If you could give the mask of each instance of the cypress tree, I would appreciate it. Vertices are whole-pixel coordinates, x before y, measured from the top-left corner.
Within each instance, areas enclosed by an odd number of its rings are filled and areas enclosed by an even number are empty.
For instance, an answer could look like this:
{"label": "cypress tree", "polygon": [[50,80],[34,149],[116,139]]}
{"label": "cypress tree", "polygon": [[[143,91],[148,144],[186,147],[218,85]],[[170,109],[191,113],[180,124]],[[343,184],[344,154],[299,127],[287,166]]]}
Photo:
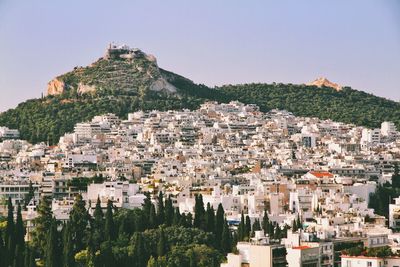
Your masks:
{"label": "cypress tree", "polygon": [[206,216],[206,231],[209,232],[214,232],[215,230],[215,213],[213,207],[209,204],[211,203],[207,203]]}
{"label": "cypress tree", "polygon": [[72,234],[70,228],[70,222],[66,222],[68,223],[64,226],[63,233],[63,266],[66,267],[71,267],[75,266],[74,253],[74,247],[72,238]]}
{"label": "cypress tree", "polygon": [[85,248],[85,244],[84,239],[89,220],[89,216],[85,206],[85,202],[80,194],[76,196],[73,207],[70,213],[70,230],[72,235],[72,239],[74,244],[74,252],[77,253]]}
{"label": "cypress tree", "polygon": [[170,195],[167,200],[165,202],[165,223],[167,226],[171,226],[172,224],[173,219],[174,215],[174,210],[172,201],[170,197]]}
{"label": "cypress tree", "polygon": [[193,224],[194,227],[205,230],[205,224],[204,226],[205,218],[205,212],[203,199],[201,194],[199,194],[195,196],[195,203],[194,212],[195,212]]}
{"label": "cypress tree", "polygon": [[34,251],[30,251],[29,256],[29,265],[27,266],[31,267],[35,267],[37,266],[36,264],[35,255]]}
{"label": "cypress tree", "polygon": [[24,267],[24,259],[23,248],[20,244],[16,244],[15,255],[13,267]]}
{"label": "cypress tree", "polygon": [[144,195],[145,193],[146,198],[145,198],[142,206],[144,207],[142,208],[144,212],[144,214],[148,215],[149,213],[150,215],[150,210],[152,205],[153,205],[151,201],[151,196],[149,192],[145,192]]}
{"label": "cypress tree", "polygon": [[42,197],[40,201],[37,209],[38,217],[34,219],[35,227],[34,231],[32,232],[32,236],[33,246],[38,250],[39,254],[43,257],[46,246],[46,241],[47,237],[46,234],[49,230],[52,222],[52,213],[50,204],[51,202],[49,197]]}
{"label": "cypress tree", "polygon": [[274,237],[275,239],[279,239],[279,241],[282,237],[282,232],[280,227],[278,223],[276,226]]}
{"label": "cypress tree", "polygon": [[12,265],[14,261],[15,251],[15,232],[14,215],[13,213],[14,209],[12,204],[11,197],[9,197],[8,200],[8,210],[7,223],[5,233],[5,246],[7,250],[6,255],[7,256],[5,262],[6,262],[5,266]]}
{"label": "cypress tree", "polygon": [[163,227],[160,227],[159,235],[159,239],[157,245],[157,253],[158,257],[161,257],[165,255],[167,251],[166,240],[164,232]]}
{"label": "cypress tree", "polygon": [[132,255],[133,253],[134,266],[141,267],[145,266],[148,260],[146,256],[147,255],[145,249],[143,240],[142,233],[135,233],[133,251]]}
{"label": "cypress tree", "polygon": [[100,245],[104,238],[104,215],[101,206],[100,198],[98,196],[93,216],[93,242],[96,249],[96,250],[99,249]]}
{"label": "cypress tree", "polygon": [[35,255],[33,250],[27,246],[26,246],[24,250],[24,267],[36,267]]}
{"label": "cypress tree", "polygon": [[222,204],[219,204],[217,209],[215,221],[215,229],[214,231],[217,243],[219,243],[221,239],[224,225],[224,219],[225,215],[224,214],[224,210]]}
{"label": "cypress tree", "polygon": [[5,266],[5,261],[7,258],[7,250],[5,249],[5,245],[3,241],[1,229],[0,231],[0,260],[1,258],[0,263],[0,267],[5,267],[6,265]]}
{"label": "cypress tree", "polygon": [[105,236],[106,240],[111,241],[115,239],[116,232],[113,217],[112,206],[112,201],[110,200],[108,200],[107,204],[107,208],[105,216]]}
{"label": "cypress tree", "polygon": [[109,240],[107,240],[101,244],[100,252],[101,264],[104,267],[114,267],[115,265],[114,255],[113,255],[111,243]]}
{"label": "cypress tree", "polygon": [[18,204],[17,213],[17,215],[15,227],[15,239],[16,245],[19,245],[20,247],[21,252],[23,252],[25,245],[25,238],[24,240],[25,234],[25,229],[22,218],[21,210],[21,206],[22,205]]}
{"label": "cypress tree", "polygon": [[242,210],[241,216],[241,220],[238,227],[238,239],[239,241],[243,241],[245,238],[245,223],[244,214]]}
{"label": "cypress tree", "polygon": [[255,219],[254,224],[253,222],[251,236],[254,237],[256,231],[257,231],[261,230],[260,221],[257,219]]}
{"label": "cypress tree", "polygon": [[164,222],[165,217],[164,204],[164,199],[163,194],[160,190],[158,197],[157,205],[157,211],[158,225],[162,225]]}
{"label": "cypress tree", "polygon": [[269,219],[267,210],[265,208],[263,217],[262,222],[262,229],[263,229],[265,234],[267,234],[269,230]]}
{"label": "cypress tree", "polygon": [[34,197],[34,190],[33,186],[32,181],[29,181],[29,185],[28,194],[25,195],[24,202],[24,207],[25,207],[29,204],[30,200]]}
{"label": "cypress tree", "polygon": [[291,229],[292,227],[292,232],[297,232],[298,230],[297,224],[296,220],[293,220],[292,225]]}
{"label": "cypress tree", "polygon": [[179,226],[188,227],[187,225],[187,221],[186,214],[184,213],[182,213],[180,217]]}
{"label": "cypress tree", "polygon": [[251,230],[251,221],[249,216],[247,214],[246,218],[245,227],[245,234],[246,238],[250,238]]}
{"label": "cypress tree", "polygon": [[181,216],[180,212],[178,207],[176,207],[174,212],[173,225],[178,226],[180,224]]}
{"label": "cypress tree", "polygon": [[157,227],[157,216],[154,204],[151,203],[149,216],[148,225],[149,228],[152,229],[156,227]]}
{"label": "cypress tree", "polygon": [[[30,251],[29,247],[26,247],[24,251],[24,265],[22,266],[29,267],[30,263]],[[1,253],[0,255],[1,257]],[[1,263],[0,265],[1,267]]]}
{"label": "cypress tree", "polygon": [[227,221],[224,222],[222,237],[221,242],[221,251],[225,254],[229,253],[231,251],[232,245],[232,238]]}
{"label": "cypress tree", "polygon": [[190,250],[189,253],[189,261],[190,267],[195,267],[197,266],[197,262],[194,251],[192,250]]}
{"label": "cypress tree", "polygon": [[297,227],[298,229],[302,229],[302,223],[300,217],[300,215],[298,215],[297,220]]}
{"label": "cypress tree", "polygon": [[194,227],[193,226],[193,217],[191,213],[189,212],[186,216],[186,224],[188,228]]}
{"label": "cypress tree", "polygon": [[60,263],[59,241],[58,238],[57,223],[55,219],[53,219],[48,233],[47,240],[47,244],[45,252],[44,263],[44,267],[58,267]]}

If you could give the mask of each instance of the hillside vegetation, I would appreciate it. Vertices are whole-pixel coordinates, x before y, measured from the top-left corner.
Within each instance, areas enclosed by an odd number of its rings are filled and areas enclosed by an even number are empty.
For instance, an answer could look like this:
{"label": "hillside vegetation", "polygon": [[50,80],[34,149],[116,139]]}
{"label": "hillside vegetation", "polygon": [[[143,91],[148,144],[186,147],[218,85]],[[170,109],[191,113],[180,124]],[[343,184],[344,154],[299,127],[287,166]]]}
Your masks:
{"label": "hillside vegetation", "polygon": [[[140,110],[196,109],[204,102],[210,100],[221,102],[236,100],[249,104],[258,104],[263,112],[274,108],[288,110],[299,116],[307,116],[328,119],[370,127],[379,127],[382,121],[393,121],[400,129],[400,103],[382,98],[346,87],[339,91],[328,87],[322,87],[288,84],[253,84],[227,85],[220,87],[212,88],[194,83],[188,79],[158,67],[154,59],[149,60],[144,56],[134,60],[112,59],[100,59],[88,67],[81,67],[55,78],[64,85],[63,90],[59,93],[39,99],[34,99],[23,102],[16,107],[0,114],[0,125],[20,130],[22,138],[34,143],[44,141],[55,144],[64,133],[72,131],[75,123],[88,120],[96,115],[106,113],[114,113],[125,119],[129,112]],[[79,84],[87,86],[94,86],[96,90],[86,93],[79,92]]]}

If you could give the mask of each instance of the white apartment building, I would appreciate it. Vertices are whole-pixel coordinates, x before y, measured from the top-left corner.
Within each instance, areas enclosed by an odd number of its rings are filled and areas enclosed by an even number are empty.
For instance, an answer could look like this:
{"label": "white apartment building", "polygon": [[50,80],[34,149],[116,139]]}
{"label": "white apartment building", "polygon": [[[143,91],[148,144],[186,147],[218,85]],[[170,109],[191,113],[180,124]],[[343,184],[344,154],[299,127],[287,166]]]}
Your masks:
{"label": "white apartment building", "polygon": [[114,181],[110,182],[105,182],[101,184],[97,184],[93,183],[88,186],[87,197],[87,201],[91,201],[92,205],[95,205],[99,196],[102,206],[105,206],[108,200],[112,200],[116,207],[123,208],[133,209],[134,208],[141,208],[143,203],[146,196],[140,192],[138,184],[133,184],[126,181]]}
{"label": "white apartment building", "polygon": [[400,228],[400,197],[394,199],[395,203],[393,204],[389,204],[389,227],[395,229],[396,229]]}

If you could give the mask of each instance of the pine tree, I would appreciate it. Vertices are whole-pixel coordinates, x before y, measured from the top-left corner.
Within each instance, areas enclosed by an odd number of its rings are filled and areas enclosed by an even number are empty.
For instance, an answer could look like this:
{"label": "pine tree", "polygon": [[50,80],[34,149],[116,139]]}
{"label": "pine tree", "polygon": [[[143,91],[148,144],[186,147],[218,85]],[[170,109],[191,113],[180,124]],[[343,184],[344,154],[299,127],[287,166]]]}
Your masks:
{"label": "pine tree", "polygon": [[12,204],[11,197],[9,197],[7,207],[8,205],[8,210],[7,223],[5,233],[5,246],[7,250],[6,255],[7,256],[5,262],[6,262],[5,266],[11,265],[13,264],[15,256],[15,244],[16,246],[15,239],[15,234],[14,213],[14,209]]}
{"label": "pine tree", "polygon": [[159,239],[157,245],[157,254],[160,258],[161,257],[165,255],[167,251],[166,240],[163,227],[160,227],[159,235]]}
{"label": "pine tree", "polygon": [[21,211],[22,209],[20,204],[18,204],[17,213],[17,215],[15,227],[15,241],[17,246],[18,244],[22,254],[23,250],[24,252],[25,242],[25,238],[24,240],[25,234],[25,230],[24,223],[23,223]]}
{"label": "pine tree", "polygon": [[221,241],[224,224],[225,214],[224,215],[224,210],[222,204],[219,204],[217,210],[215,220],[215,226],[214,230],[215,236],[217,243],[218,246],[220,242]]}
{"label": "pine tree", "polygon": [[44,267],[58,267],[60,264],[60,258],[59,243],[57,227],[57,223],[55,219],[53,219],[51,223],[50,228],[48,232],[47,241],[46,239],[47,244],[45,252],[44,263]]}
{"label": "pine tree", "polygon": [[74,267],[75,265],[74,255],[75,255],[74,251],[74,247],[72,238],[72,234],[70,228],[70,222],[67,222],[63,230],[63,266],[66,267]]}
{"label": "pine tree", "polygon": [[221,251],[225,254],[231,252],[232,244],[232,238],[227,221],[225,220],[223,228],[223,231],[221,241]]}
{"label": "pine tree", "polygon": [[157,211],[158,225],[162,225],[164,222],[165,217],[164,204],[164,197],[162,192],[160,191],[158,196],[157,207]]}
{"label": "pine tree", "polygon": [[115,239],[116,232],[113,218],[113,214],[112,207],[113,205],[111,200],[108,200],[107,204],[107,208],[105,216],[105,239],[109,241],[111,241]]}
{"label": "pine tree", "polygon": [[215,213],[213,207],[209,204],[211,203],[207,203],[206,216],[205,215],[206,232],[214,232],[215,230]]}

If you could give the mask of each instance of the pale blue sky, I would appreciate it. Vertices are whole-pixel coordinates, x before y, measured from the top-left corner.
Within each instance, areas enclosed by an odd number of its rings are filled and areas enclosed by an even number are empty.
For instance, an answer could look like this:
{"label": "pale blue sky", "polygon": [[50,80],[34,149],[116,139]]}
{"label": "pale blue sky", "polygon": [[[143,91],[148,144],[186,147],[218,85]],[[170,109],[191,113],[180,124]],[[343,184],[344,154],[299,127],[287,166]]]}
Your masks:
{"label": "pale blue sky", "polygon": [[30,1],[0,0],[0,112],[15,106],[21,101],[38,96],[45,90],[47,82],[55,76],[70,70],[75,66],[87,65],[101,56],[107,44],[113,41],[137,47],[156,56],[161,67],[185,76],[198,83],[204,83],[211,86],[229,83],[262,82],[304,83],[323,75],[335,82],[396,100],[400,100],[400,0],[362,0],[252,1],[216,0],[188,1],[163,0],[123,1],[76,0],[62,1],[48,0]]}

